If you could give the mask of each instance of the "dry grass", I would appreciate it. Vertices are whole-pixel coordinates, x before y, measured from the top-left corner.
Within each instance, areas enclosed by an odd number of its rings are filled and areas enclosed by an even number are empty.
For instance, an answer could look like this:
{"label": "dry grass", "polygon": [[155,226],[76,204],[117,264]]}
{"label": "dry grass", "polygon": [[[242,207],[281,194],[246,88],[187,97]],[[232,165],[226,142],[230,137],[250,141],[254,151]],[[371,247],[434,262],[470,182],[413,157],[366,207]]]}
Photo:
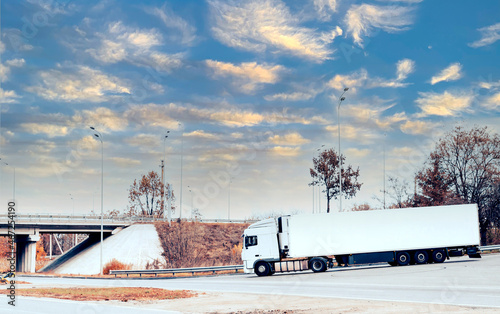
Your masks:
{"label": "dry grass", "polygon": [[[84,301],[100,301],[117,300],[125,302],[131,300],[161,300],[174,299],[189,298],[197,296],[196,293],[186,290],[168,290],[156,288],[142,288],[123,287],[119,288],[44,288],[22,289],[16,289],[16,295],[38,297],[56,298],[60,299]],[[6,294],[10,292],[7,290],[0,290],[0,294]]]}
{"label": "dry grass", "polygon": [[233,264],[242,264],[241,255],[241,235],[249,224],[202,223],[198,222],[173,222],[171,226],[163,222],[158,222],[155,225],[159,235],[161,244],[164,251],[163,255],[165,260],[165,268],[202,267],[230,265]]}
{"label": "dry grass", "polygon": [[110,270],[129,270],[131,269],[131,265],[125,264],[121,262],[116,259],[113,259],[105,265],[103,269],[103,274],[108,275],[110,274]]}

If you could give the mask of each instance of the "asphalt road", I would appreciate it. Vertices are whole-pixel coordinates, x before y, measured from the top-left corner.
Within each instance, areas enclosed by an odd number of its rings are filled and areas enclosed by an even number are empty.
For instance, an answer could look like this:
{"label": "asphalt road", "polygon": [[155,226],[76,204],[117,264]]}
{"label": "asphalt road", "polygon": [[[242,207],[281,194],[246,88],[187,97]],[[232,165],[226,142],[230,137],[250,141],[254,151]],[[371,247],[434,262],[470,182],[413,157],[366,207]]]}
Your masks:
{"label": "asphalt road", "polygon": [[[380,265],[359,267],[335,268],[323,273],[316,274],[309,271],[294,273],[276,274],[270,277],[258,277],[254,275],[228,275],[224,276],[165,279],[121,279],[117,280],[31,277],[21,277],[20,280],[31,282],[37,286],[95,286],[118,287],[129,286],[154,287],[170,289],[186,289],[207,292],[230,292],[273,295],[274,299],[288,295],[314,297],[388,301],[401,302],[428,303],[430,312],[438,311],[440,305],[458,305],[476,307],[496,307],[500,312],[500,254],[491,254],[479,259],[470,259],[466,257],[454,258],[441,264],[436,264],[395,267]],[[37,299],[18,297],[19,309],[23,313],[44,313],[38,305]],[[88,312],[78,310],[74,305],[72,310],[62,312],[69,313],[114,313],[113,308],[106,309],[92,306],[92,310]],[[83,302],[61,301],[60,307],[57,300],[51,300],[56,308],[65,308],[65,303],[86,304]],[[7,308],[7,301],[0,302],[0,312]],[[126,313],[117,309],[116,312]]]}

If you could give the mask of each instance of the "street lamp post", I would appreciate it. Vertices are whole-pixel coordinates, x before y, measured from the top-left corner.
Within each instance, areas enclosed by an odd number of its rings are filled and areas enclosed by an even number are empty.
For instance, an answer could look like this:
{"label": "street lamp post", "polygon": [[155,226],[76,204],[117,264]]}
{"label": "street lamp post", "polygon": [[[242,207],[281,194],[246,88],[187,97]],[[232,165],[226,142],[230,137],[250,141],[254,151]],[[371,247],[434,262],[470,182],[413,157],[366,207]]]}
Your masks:
{"label": "street lamp post", "polygon": [[337,112],[338,124],[338,138],[339,158],[339,166],[340,164],[339,173],[339,192],[340,196],[339,198],[340,202],[339,207],[339,211],[342,212],[342,177],[341,179],[342,173],[342,160],[341,156],[340,127],[340,109],[341,103],[346,99],[343,96],[348,90],[350,88],[346,87],[343,92],[339,98],[338,108]]}
{"label": "street lamp post", "polygon": [[101,225],[100,244],[100,275],[103,275],[103,142],[101,133],[91,126],[90,129],[91,129],[95,132],[94,135],[101,143]]}
{"label": "street lamp post", "polygon": [[[167,190],[168,190],[167,195],[167,203],[168,201],[167,208],[167,212],[168,210],[167,216],[170,227],[171,218],[170,209],[171,211],[170,196],[170,185]],[[170,131],[167,131],[167,135],[164,135],[163,140],[164,156],[163,161],[164,159],[164,169],[166,169],[166,140]],[[164,170],[163,182],[163,188],[164,186],[162,198],[162,203],[165,204],[165,184],[166,178],[165,180],[166,174],[166,170]],[[165,207],[163,211],[163,217],[165,221]]]}

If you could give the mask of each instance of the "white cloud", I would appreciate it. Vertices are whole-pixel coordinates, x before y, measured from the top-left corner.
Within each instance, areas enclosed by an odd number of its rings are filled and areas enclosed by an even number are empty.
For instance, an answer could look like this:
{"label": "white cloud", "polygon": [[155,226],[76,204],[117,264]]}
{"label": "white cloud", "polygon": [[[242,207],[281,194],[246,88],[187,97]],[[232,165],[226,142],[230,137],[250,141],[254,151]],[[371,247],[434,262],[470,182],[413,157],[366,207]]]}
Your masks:
{"label": "white cloud", "polygon": [[167,28],[174,29],[176,34],[178,34],[179,40],[181,44],[186,45],[192,45],[195,41],[197,39],[196,34],[196,28],[188,23],[188,22],[176,14],[165,4],[160,8],[155,8],[148,11],[152,14],[160,18]]}
{"label": "white cloud", "polygon": [[485,46],[490,45],[496,42],[496,41],[500,40],[500,23],[497,23],[487,27],[479,28],[478,30],[481,34],[481,39],[469,44],[470,47],[476,48]]}
{"label": "white cloud", "polygon": [[141,161],[129,158],[119,157],[111,157],[109,159],[119,166],[125,168],[136,166],[141,164]]}
{"label": "white cloud", "polygon": [[119,78],[106,74],[98,70],[92,69],[86,66],[78,66],[76,67],[61,67],[57,70],[55,69],[46,71],[42,71],[38,73],[39,80],[38,85],[28,87],[26,90],[48,100],[52,100],[70,102],[102,102],[107,101],[113,98],[118,94],[130,94],[130,87]]}
{"label": "white cloud", "polygon": [[22,123],[21,126],[24,129],[29,133],[34,134],[45,134],[49,137],[62,136],[64,136],[68,134],[70,129],[68,126],[63,126],[54,124],[46,123]]}
{"label": "white cloud", "polygon": [[393,107],[395,105],[390,105],[382,106],[371,103],[372,104],[358,104],[354,105],[346,106],[342,108],[342,116],[352,117],[358,122],[366,126],[373,125],[379,128],[386,129],[391,128],[394,124],[398,123],[407,119],[406,114],[403,112],[398,113],[388,116],[383,117],[382,114],[387,110]]}
{"label": "white cloud", "polygon": [[185,136],[190,137],[195,137],[207,139],[217,139],[218,137],[217,135],[210,133],[208,133],[202,130],[196,130],[189,133],[183,135]]}
{"label": "white cloud", "polygon": [[17,99],[20,98],[16,93],[15,91],[11,90],[5,90],[1,88],[0,89],[0,103],[14,103],[18,101]]}
{"label": "white cloud", "polygon": [[351,157],[355,157],[362,158],[368,156],[371,152],[371,150],[369,149],[361,149],[353,148],[349,148],[345,150],[345,155]]}
{"label": "white cloud", "polygon": [[111,64],[123,61],[139,66],[144,66],[151,67],[156,70],[168,72],[182,64],[181,58],[183,54],[168,54],[155,50],[154,48],[163,44],[163,38],[160,31],[153,29],[139,29],[126,26],[121,22],[109,23],[106,33],[98,33],[96,34],[99,39],[97,47],[93,48],[89,48],[84,50],[94,58],[102,63]]}
{"label": "white cloud", "polygon": [[407,120],[405,123],[401,124],[400,128],[402,132],[407,134],[416,135],[429,134],[434,129],[435,125],[434,123],[427,122],[419,120],[413,121]]}
{"label": "white cloud", "polygon": [[469,108],[472,102],[473,97],[470,93],[459,92],[453,93],[446,91],[444,93],[440,94],[432,92],[419,92],[420,97],[415,101],[423,112],[416,115],[419,117],[423,117],[431,115],[444,116],[455,116],[464,111],[469,111]]}
{"label": "white cloud", "polygon": [[281,0],[252,0],[243,2],[227,1],[210,1],[213,24],[212,28],[215,38],[224,44],[233,47],[249,51],[260,52],[268,51],[289,54],[319,62],[330,59],[335,50],[328,46],[338,34],[340,27],[327,34],[320,34],[316,30],[299,25],[299,19],[291,14],[288,8]]}
{"label": "white cloud", "polygon": [[290,133],[283,135],[285,136],[275,135],[269,138],[269,141],[274,144],[284,146],[297,146],[311,142],[310,141],[310,140],[303,138],[299,133],[295,132],[291,133]]}
{"label": "white cloud", "polygon": [[22,57],[21,59],[14,59],[8,60],[5,62],[8,66],[13,67],[21,67],[25,65],[25,61]]}
{"label": "white cloud", "polygon": [[351,92],[355,92],[358,87],[364,86],[367,88],[386,87],[393,88],[405,87],[410,84],[403,81],[408,77],[408,75],[414,72],[415,68],[415,61],[408,59],[402,59],[396,63],[396,78],[392,79],[387,79],[376,77],[373,78],[369,77],[368,73],[365,68],[347,75],[337,75],[328,82],[327,85],[332,88],[338,90],[342,90],[346,87],[350,87]]}
{"label": "white cloud", "polygon": [[411,7],[393,6],[380,6],[365,4],[361,5],[352,5],[348,11],[345,18],[345,22],[347,25],[347,32],[351,34],[356,44],[363,47],[363,37],[372,35],[373,30],[377,28],[390,33],[406,31],[413,22],[413,10]]}
{"label": "white cloud", "polygon": [[127,119],[115,112],[108,108],[103,107],[99,107],[91,110],[83,110],[72,117],[75,123],[79,123],[83,125],[90,126],[88,125],[94,126],[102,131],[107,130],[114,131],[118,131],[123,130],[127,127],[128,123]]}
{"label": "white cloud", "polygon": [[[344,141],[346,139],[354,141],[357,143],[366,144],[373,144],[376,140],[380,138],[380,135],[376,133],[372,130],[365,127],[355,126],[347,124],[341,124],[341,137]],[[337,138],[338,132],[338,125],[333,126],[326,126],[325,130],[331,133],[334,138]]]}
{"label": "white cloud", "polygon": [[233,79],[233,85],[237,86],[242,91],[246,93],[252,92],[262,84],[266,83],[271,84],[276,83],[279,79],[279,73],[283,71],[285,68],[279,65],[258,64],[255,62],[247,62],[237,65],[230,63],[222,62],[211,60],[206,60],[207,66],[213,70],[215,76],[231,76]]}
{"label": "white cloud", "polygon": [[313,2],[314,7],[317,13],[319,18],[324,21],[328,21],[331,19],[331,15],[337,11],[338,1],[336,0],[312,0]]}
{"label": "white cloud", "polygon": [[496,110],[500,110],[500,92],[498,93],[497,93],[487,99],[486,103],[483,104],[483,107],[487,108],[485,109]]}
{"label": "white cloud", "polygon": [[132,106],[125,112],[125,116],[129,122],[133,123],[139,126],[155,127],[159,127],[171,130],[178,128],[178,122],[172,115],[172,113],[180,114],[189,112],[187,108],[178,106],[172,103],[167,105],[148,104],[146,105],[136,105]]}
{"label": "white cloud", "polygon": [[433,85],[443,81],[454,81],[460,79],[463,75],[463,73],[461,73],[462,67],[460,63],[454,63],[449,66],[441,71],[440,73],[435,76],[434,75],[431,79],[431,84]]}
{"label": "white cloud", "polygon": [[299,155],[300,153],[300,147],[290,147],[276,146],[271,149],[271,153],[278,156],[289,157],[294,157]]}
{"label": "white cloud", "polygon": [[162,143],[162,139],[157,135],[150,134],[146,134],[142,133],[143,134],[138,134],[130,138],[125,139],[125,142],[133,146],[140,147],[146,147],[148,148],[157,147]]}
{"label": "white cloud", "polygon": [[491,82],[491,81],[489,82],[479,82],[479,87],[482,88],[489,89],[500,88],[500,81],[495,82]]}
{"label": "white cloud", "polygon": [[290,93],[281,93],[270,95],[265,96],[264,99],[268,101],[282,100],[285,101],[293,101],[308,100],[314,97],[315,97],[316,93],[300,92],[294,92]]}

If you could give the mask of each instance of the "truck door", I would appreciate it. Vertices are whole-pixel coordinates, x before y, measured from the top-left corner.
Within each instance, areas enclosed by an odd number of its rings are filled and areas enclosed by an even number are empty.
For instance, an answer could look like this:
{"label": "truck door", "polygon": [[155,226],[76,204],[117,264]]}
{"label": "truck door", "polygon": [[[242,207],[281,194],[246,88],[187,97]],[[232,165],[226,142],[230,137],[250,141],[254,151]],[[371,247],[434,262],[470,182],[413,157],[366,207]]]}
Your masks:
{"label": "truck door", "polygon": [[274,233],[261,233],[259,234],[249,234],[245,235],[244,241],[244,245],[242,255],[242,259],[244,260],[246,268],[253,268],[253,265],[256,260],[279,260],[279,253],[277,241],[277,235]]}

